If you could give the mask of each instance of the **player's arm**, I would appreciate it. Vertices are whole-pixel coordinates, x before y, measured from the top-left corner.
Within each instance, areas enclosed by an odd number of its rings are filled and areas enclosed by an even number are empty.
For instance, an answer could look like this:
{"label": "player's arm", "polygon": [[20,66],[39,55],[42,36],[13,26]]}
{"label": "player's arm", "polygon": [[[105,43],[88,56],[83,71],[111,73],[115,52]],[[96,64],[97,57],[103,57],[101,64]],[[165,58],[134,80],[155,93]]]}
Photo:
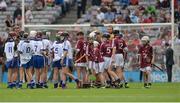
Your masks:
{"label": "player's arm", "polygon": [[116,43],[114,39],[112,41],[112,57],[111,55],[112,61],[115,61],[115,57],[116,49]]}

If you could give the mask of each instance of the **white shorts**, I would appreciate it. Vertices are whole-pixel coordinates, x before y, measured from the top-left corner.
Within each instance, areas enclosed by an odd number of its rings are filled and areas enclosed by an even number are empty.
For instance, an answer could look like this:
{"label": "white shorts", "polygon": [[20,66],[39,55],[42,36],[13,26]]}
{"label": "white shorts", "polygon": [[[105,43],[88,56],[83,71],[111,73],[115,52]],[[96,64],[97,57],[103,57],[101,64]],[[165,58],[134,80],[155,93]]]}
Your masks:
{"label": "white shorts", "polygon": [[88,61],[88,67],[89,69],[93,69],[94,67],[94,62],[92,61]]}
{"label": "white shorts", "polygon": [[150,66],[146,66],[148,67],[140,68],[140,71],[144,72],[149,71],[153,70],[152,69]]}
{"label": "white shorts", "polygon": [[115,54],[115,65],[118,66],[123,67],[124,65],[124,59],[123,54]]}
{"label": "white shorts", "polygon": [[87,67],[87,63],[76,63],[75,66],[82,67]]}
{"label": "white shorts", "polygon": [[96,74],[99,73],[103,73],[104,71],[104,62],[100,62],[102,63],[94,63],[94,69]]}
{"label": "white shorts", "polygon": [[108,69],[111,65],[112,60],[111,57],[103,57],[104,61],[104,69]]}

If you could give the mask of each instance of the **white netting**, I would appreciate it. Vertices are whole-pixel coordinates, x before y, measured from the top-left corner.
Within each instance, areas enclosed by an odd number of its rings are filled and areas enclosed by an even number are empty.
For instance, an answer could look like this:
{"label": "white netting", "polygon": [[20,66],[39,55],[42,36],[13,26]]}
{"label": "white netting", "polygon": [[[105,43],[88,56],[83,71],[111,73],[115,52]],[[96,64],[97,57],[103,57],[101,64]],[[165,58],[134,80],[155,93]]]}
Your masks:
{"label": "white netting", "polygon": [[[145,35],[149,36],[151,40],[151,45],[155,46],[154,47],[155,53],[155,61],[159,66],[163,67],[164,61],[164,43],[167,42],[175,44],[175,56],[176,61],[177,65],[180,65],[180,54],[177,52],[176,51],[180,49],[177,48],[180,48],[177,44],[178,44],[178,42],[174,42],[178,40],[176,39],[172,39],[171,30],[171,24],[169,23],[166,23],[162,24],[138,24],[134,24],[136,25],[130,24],[125,24],[127,25],[121,24],[116,24],[112,25],[113,27],[114,28],[119,29],[123,34],[125,40],[127,44],[129,49],[127,62],[126,64],[126,68],[127,66],[128,70],[136,70],[137,64],[138,64],[137,59],[137,50],[138,46],[140,43],[140,38]],[[25,25],[25,30],[28,32],[32,30],[37,30],[37,31],[41,30],[41,31],[45,30],[51,32],[51,37],[50,37],[52,41],[55,39],[54,37],[56,33],[60,30],[63,31],[67,31],[70,35],[70,39],[73,46],[74,47],[76,43],[77,40],[76,35],[77,32],[80,31],[84,32],[86,35],[87,37],[91,31],[96,30],[100,31],[102,34],[106,32],[107,32],[107,26],[111,25],[110,24],[95,26],[93,26],[86,24],[82,25]],[[175,33],[173,38],[176,38],[177,29],[175,29]]]}

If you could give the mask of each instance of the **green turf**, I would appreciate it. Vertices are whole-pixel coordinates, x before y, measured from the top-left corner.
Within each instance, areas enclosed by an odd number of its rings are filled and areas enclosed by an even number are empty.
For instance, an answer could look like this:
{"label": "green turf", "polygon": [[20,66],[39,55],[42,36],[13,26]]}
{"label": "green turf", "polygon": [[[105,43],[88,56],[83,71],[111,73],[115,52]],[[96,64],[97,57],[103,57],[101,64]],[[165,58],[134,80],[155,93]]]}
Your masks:
{"label": "green turf", "polygon": [[7,89],[5,84],[1,84],[0,89],[0,102],[9,102],[14,101],[18,102],[23,101],[23,102],[27,101],[32,102],[56,102],[54,101],[61,102],[69,102],[73,101],[78,102],[117,102],[121,101],[126,102],[126,101],[131,102],[135,101],[138,102],[142,101],[143,102],[149,101],[154,102],[167,102],[171,101],[176,102],[180,102],[180,83],[154,83],[151,89],[147,89],[143,88],[141,83],[130,83],[130,88],[128,89],[123,88],[121,89],[97,89],[93,88],[89,89],[76,89],[74,88],[75,84],[69,84],[69,85],[68,89],[62,90],[61,88],[57,89],[53,89],[51,83],[51,87],[48,89],[32,89],[34,90],[26,89]]}

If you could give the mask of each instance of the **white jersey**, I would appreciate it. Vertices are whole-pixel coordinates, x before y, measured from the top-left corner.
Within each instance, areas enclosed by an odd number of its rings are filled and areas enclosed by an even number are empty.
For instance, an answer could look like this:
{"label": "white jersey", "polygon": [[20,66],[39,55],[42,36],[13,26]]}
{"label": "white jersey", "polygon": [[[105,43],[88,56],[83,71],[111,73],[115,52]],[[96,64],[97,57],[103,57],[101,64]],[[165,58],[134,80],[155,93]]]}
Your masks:
{"label": "white jersey", "polygon": [[34,55],[38,55],[42,56],[42,55],[41,51],[44,49],[43,46],[43,42],[39,40],[33,40],[30,42],[34,45],[33,46]]}
{"label": "white jersey", "polygon": [[57,61],[60,60],[63,54],[63,43],[57,43],[57,42],[56,40],[53,44],[52,49],[54,52],[54,56],[53,61]]}
{"label": "white jersey", "polygon": [[34,50],[32,49],[34,49],[32,44],[29,42],[30,43],[26,42],[23,42],[20,46],[20,50],[19,51],[23,53],[20,55],[20,59],[21,65],[24,64],[25,64],[30,61],[34,52]]}
{"label": "white jersey", "polygon": [[48,39],[44,39],[42,40],[43,44],[43,48],[49,51],[50,51],[51,47],[50,49],[51,45],[51,43]]}
{"label": "white jersey", "polygon": [[4,52],[6,56],[7,61],[9,61],[13,59],[15,51],[14,50],[15,42],[11,41],[13,42],[6,42],[5,45]]}
{"label": "white jersey", "polygon": [[21,49],[21,45],[23,44],[24,40],[20,40],[17,47],[18,47],[18,51],[22,50]]}
{"label": "white jersey", "polygon": [[72,46],[70,42],[71,41],[66,40],[63,42],[63,46],[64,50],[67,50],[68,52],[68,53],[67,57],[71,59],[73,59],[73,52],[72,54],[73,51]]}

